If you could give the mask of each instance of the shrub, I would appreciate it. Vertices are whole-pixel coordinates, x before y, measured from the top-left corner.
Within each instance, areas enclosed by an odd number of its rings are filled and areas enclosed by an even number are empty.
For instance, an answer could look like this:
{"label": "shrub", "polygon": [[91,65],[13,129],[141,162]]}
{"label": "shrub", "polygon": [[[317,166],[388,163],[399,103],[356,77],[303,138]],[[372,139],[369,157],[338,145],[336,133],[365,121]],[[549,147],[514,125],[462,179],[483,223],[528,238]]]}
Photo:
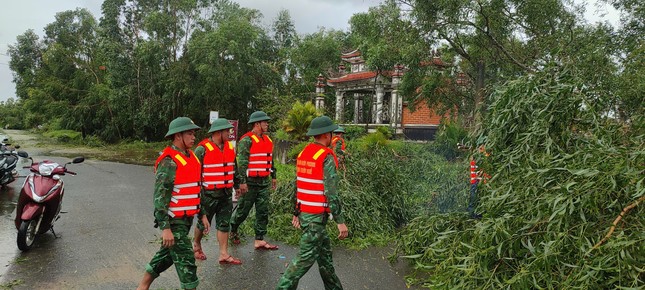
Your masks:
{"label": "shrub", "polygon": [[[346,169],[339,171],[340,181],[340,194],[347,225],[352,233],[350,239],[343,241],[332,239],[334,243],[356,248],[360,248],[372,245],[384,245],[396,238],[392,233],[416,216],[442,211],[455,211],[464,209],[468,187],[467,180],[467,165],[463,163],[450,163],[430,151],[428,147],[422,144],[405,143],[401,141],[389,141],[385,143],[371,143],[370,147],[362,149],[359,145],[366,141],[348,141],[348,149],[351,154],[345,159]],[[287,165],[278,169],[280,183],[276,192],[271,195],[271,202],[276,219],[272,219],[269,231],[272,235],[290,243],[297,243],[300,232],[292,229],[290,223],[293,206],[291,198],[295,192],[295,166]],[[329,226],[330,236],[338,235],[333,221]],[[291,151],[296,154],[308,143],[305,142]],[[371,138],[384,138],[383,133],[373,133]]]}
{"label": "shrub", "polygon": [[394,130],[389,126],[379,126],[376,128],[376,132],[378,132],[388,139],[391,139],[394,134]]}
{"label": "shrub", "polygon": [[55,130],[53,131],[49,131],[43,134],[46,137],[54,139],[60,142],[77,142],[81,140],[82,139],[81,134],[81,133],[76,131],[70,130]]}
{"label": "shrub", "polygon": [[346,132],[344,136],[346,140],[354,140],[367,134],[367,131],[365,127],[361,126],[349,125],[350,126],[345,126],[345,130]]}
{"label": "shrub", "polygon": [[[413,260],[421,275],[409,278],[429,288],[466,289],[635,289],[645,284],[644,270],[637,265],[645,265],[645,218],[645,193],[643,169],[645,162],[644,137],[603,116],[595,107],[597,94],[586,94],[580,81],[566,71],[547,70],[506,84],[493,93],[491,106],[484,122],[487,126],[477,135],[491,153],[480,166],[493,177],[480,187],[481,203],[477,211],[485,213],[481,221],[466,220],[462,214],[421,216],[410,223],[397,244],[397,252]],[[610,229],[614,229],[619,220],[621,227],[611,234]]]}
{"label": "shrub", "polygon": [[439,131],[435,140],[432,144],[432,149],[435,153],[445,157],[448,160],[454,160],[464,154],[457,148],[458,144],[472,144],[468,136],[468,132],[457,122],[449,122],[441,124]]}
{"label": "shrub", "polygon": [[284,131],[285,131],[293,136],[293,140],[298,140],[303,141],[308,139],[306,133],[311,122],[316,117],[321,115],[316,109],[313,103],[309,102],[303,103],[296,101],[291,109],[288,113],[283,123],[283,127]]}

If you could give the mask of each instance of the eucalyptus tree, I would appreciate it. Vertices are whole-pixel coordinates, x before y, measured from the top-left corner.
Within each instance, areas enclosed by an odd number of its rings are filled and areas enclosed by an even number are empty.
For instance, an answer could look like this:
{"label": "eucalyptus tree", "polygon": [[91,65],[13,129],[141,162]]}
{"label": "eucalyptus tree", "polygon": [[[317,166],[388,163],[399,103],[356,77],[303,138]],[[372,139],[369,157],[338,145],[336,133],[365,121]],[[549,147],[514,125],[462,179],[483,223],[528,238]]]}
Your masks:
{"label": "eucalyptus tree", "polygon": [[275,50],[274,42],[260,25],[261,14],[256,10],[241,7],[234,3],[219,3],[210,18],[202,24],[203,28],[193,33],[186,48],[185,59],[189,66],[190,86],[188,92],[193,98],[187,104],[188,112],[201,124],[205,124],[208,116],[204,108],[219,111],[221,115],[231,119],[246,119],[250,113],[257,108],[257,99],[264,88],[277,87],[281,81],[279,72],[274,70]]}
{"label": "eucalyptus tree", "polygon": [[624,120],[632,122],[639,118],[641,123],[645,121],[645,108],[643,105],[645,98],[645,62],[643,55],[645,55],[645,12],[645,5],[642,1],[624,0],[605,0],[614,6],[613,7],[619,10],[621,15],[621,27],[614,36],[619,42],[618,48],[621,52],[618,57],[623,68],[618,79],[622,81],[618,85],[618,112],[620,117]]}
{"label": "eucalyptus tree", "polygon": [[[96,20],[87,9],[77,9],[57,13],[54,21],[46,26],[43,40],[42,63],[37,72],[37,82],[32,86],[33,92],[25,104],[35,114],[42,114],[46,119],[37,121],[56,120],[61,128],[80,131],[85,135],[93,131],[92,122],[92,110],[101,105],[87,101],[93,85],[99,83],[101,78],[98,66],[93,58],[96,48]],[[37,98],[43,101],[42,106],[32,107],[30,101]]]}
{"label": "eucalyptus tree", "polygon": [[[13,45],[9,45],[8,53],[10,57],[10,61],[9,66],[12,71],[13,77],[13,81],[16,87],[16,95],[25,108],[30,108],[35,111],[44,111],[44,101],[40,98],[41,94],[34,90],[37,83],[39,70],[42,64],[42,55],[44,47],[39,37],[34,31],[30,29],[17,37],[17,42]],[[27,126],[41,123],[45,117],[42,113],[35,114],[28,111],[24,111],[24,122]]]}
{"label": "eucalyptus tree", "polygon": [[273,41],[275,42],[277,58],[276,69],[280,71],[285,82],[294,75],[295,71],[292,66],[291,55],[292,48],[296,45],[298,35],[295,30],[295,25],[287,9],[281,9],[278,14],[277,17],[272,24],[271,31],[273,35]]}

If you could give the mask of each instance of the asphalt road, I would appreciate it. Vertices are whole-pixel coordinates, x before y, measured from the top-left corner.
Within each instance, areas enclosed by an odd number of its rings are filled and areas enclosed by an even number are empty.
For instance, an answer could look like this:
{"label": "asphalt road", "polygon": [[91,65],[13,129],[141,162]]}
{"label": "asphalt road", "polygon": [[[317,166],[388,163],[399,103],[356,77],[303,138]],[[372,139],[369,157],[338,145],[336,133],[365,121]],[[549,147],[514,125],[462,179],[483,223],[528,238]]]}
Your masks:
{"label": "asphalt road", "polygon": [[[70,170],[77,172],[78,176],[64,176],[65,192],[62,216],[55,225],[55,229],[60,238],[55,238],[50,232],[38,237],[32,250],[23,253],[18,250],[16,244],[16,231],[13,221],[17,197],[24,178],[19,179],[0,191],[0,286],[11,286],[15,289],[134,289],[142,276],[145,264],[151,259],[159,246],[156,242],[161,232],[153,227],[152,202],[153,174],[152,167],[87,160],[83,163],[69,165]],[[243,260],[244,264],[239,266],[220,266],[217,262],[217,242],[213,236],[204,242],[204,252],[210,259],[198,262],[199,289],[274,289],[286,266],[297,252],[297,248],[278,243],[281,247],[276,251],[254,251],[251,239],[244,241],[241,245],[231,247],[231,254]],[[376,248],[360,251],[345,250],[336,248],[334,252],[335,269],[345,289],[407,289],[403,276],[406,269],[405,265],[392,266],[386,259],[389,250]],[[175,271],[172,266],[152,284],[152,289],[176,289],[180,286]],[[316,264],[300,281],[299,289],[324,289]],[[22,147],[37,161],[44,158],[63,163],[69,158],[39,156],[38,148],[26,148]],[[23,168],[21,175],[28,174]]]}

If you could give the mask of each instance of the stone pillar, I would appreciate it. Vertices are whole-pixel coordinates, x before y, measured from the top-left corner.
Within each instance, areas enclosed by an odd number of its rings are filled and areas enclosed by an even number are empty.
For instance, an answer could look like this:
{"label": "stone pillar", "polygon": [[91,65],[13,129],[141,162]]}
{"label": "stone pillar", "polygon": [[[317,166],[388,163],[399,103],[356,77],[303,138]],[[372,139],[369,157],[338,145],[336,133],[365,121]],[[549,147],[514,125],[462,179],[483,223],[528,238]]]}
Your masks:
{"label": "stone pillar", "polygon": [[360,100],[360,96],[358,93],[354,93],[354,100],[355,104],[354,109],[354,124],[359,124],[362,120],[362,106],[363,106],[361,98]]}
{"label": "stone pillar", "polygon": [[394,128],[396,128],[398,121],[398,90],[394,89],[391,93],[390,104],[390,125]]}
{"label": "stone pillar", "polygon": [[317,110],[324,110],[325,108],[324,97],[324,86],[325,86],[324,82],[325,78],[320,73],[317,79],[316,90],[315,106]]}
{"label": "stone pillar", "polygon": [[337,90],[336,93],[336,114],[335,119],[339,122],[343,122],[344,105],[344,101],[343,96],[344,96],[344,92]]}
{"label": "stone pillar", "polygon": [[381,124],[382,122],[382,112],[383,98],[385,93],[384,91],[384,87],[381,83],[381,85],[377,85],[376,92],[375,116],[375,120],[374,120],[376,124]]}
{"label": "stone pillar", "polygon": [[391,104],[390,102],[391,109],[390,113],[391,117],[390,125],[394,128],[401,126],[402,116],[402,110],[403,102],[402,97],[399,93],[398,88],[401,78],[403,74],[404,66],[397,63],[394,67],[394,72],[392,76],[392,83]]}

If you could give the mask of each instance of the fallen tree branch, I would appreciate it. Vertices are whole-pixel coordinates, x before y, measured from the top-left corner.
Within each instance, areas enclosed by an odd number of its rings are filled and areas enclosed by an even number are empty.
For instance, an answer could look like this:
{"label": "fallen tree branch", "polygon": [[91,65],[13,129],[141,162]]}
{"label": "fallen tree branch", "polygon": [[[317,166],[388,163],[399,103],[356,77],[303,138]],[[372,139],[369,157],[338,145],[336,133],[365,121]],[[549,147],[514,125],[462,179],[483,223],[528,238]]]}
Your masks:
{"label": "fallen tree branch", "polygon": [[645,195],[640,197],[640,198],[624,208],[617,218],[614,220],[608,232],[603,239],[602,239],[589,250],[589,252],[590,252],[598,248],[611,237],[617,225],[620,221],[627,213],[628,212],[635,207],[641,202],[645,200]]}

